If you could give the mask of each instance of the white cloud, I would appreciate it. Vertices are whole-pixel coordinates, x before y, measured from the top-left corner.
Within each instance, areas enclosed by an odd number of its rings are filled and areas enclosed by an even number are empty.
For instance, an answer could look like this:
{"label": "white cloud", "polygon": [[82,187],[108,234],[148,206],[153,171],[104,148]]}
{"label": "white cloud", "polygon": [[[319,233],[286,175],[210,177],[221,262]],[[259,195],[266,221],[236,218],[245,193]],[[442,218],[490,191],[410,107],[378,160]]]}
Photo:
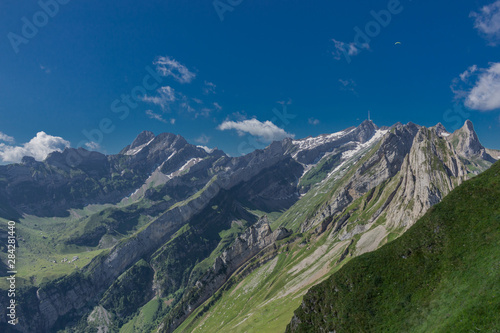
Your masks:
{"label": "white cloud", "polygon": [[478,69],[477,65],[474,65],[470,67],[465,71],[459,75],[461,81],[463,82],[467,82],[469,78],[473,74],[478,70]]}
{"label": "white cloud", "polygon": [[344,79],[339,79],[339,81],[341,85],[341,90],[350,91],[354,93],[356,93],[355,89],[356,85],[355,81],[352,79],[342,80]]}
{"label": "white cloud", "polygon": [[313,118],[309,118],[308,121],[309,124],[313,125],[317,125],[321,122],[317,119]]}
{"label": "white cloud", "polygon": [[362,48],[363,49],[370,49],[369,44],[365,43],[358,45],[357,44],[353,42],[349,43],[345,43],[345,42],[332,39],[334,43],[335,50],[332,53],[334,57],[336,60],[340,60],[343,55],[348,60],[346,56],[354,56],[359,54]]}
{"label": "white cloud", "polygon": [[[143,102],[150,103],[159,106],[164,112],[186,112],[192,114],[196,118],[200,116],[209,116],[212,111],[219,111],[223,108],[216,102],[207,104],[202,100],[198,98],[191,98],[176,90],[169,86],[165,86],[157,89],[157,95],[153,96],[145,95],[142,99]],[[145,111],[150,117],[161,121],[166,122],[161,115],[155,114],[152,110]],[[173,125],[174,120],[169,120]]]}
{"label": "white cloud", "polygon": [[145,112],[148,116],[150,119],[154,119],[164,123],[169,123],[172,125],[174,125],[176,121],[175,117],[168,120],[164,118],[161,114],[156,113],[151,110],[146,110]]}
{"label": "white cloud", "polygon": [[204,134],[201,134],[200,137],[196,138],[195,141],[196,142],[204,145],[208,143],[210,140],[212,138]]}
{"label": "white cloud", "polygon": [[201,116],[208,117],[213,110],[213,109],[205,107],[203,108],[201,108],[201,110],[195,114],[195,118],[198,118],[196,117]]}
{"label": "white cloud", "polygon": [[157,90],[158,94],[157,96],[148,96],[146,95],[141,99],[145,102],[151,103],[159,106],[163,109],[168,109],[169,105],[177,100],[176,93],[175,91],[172,87],[168,86],[164,86],[166,87],[161,87]]}
{"label": "white cloud", "polygon": [[70,142],[59,137],[49,135],[42,131],[37,133],[37,135],[28,142],[20,146],[7,145],[3,143],[0,143],[0,159],[4,162],[12,162],[16,163],[21,161],[22,157],[27,156],[33,157],[37,160],[41,161],[45,159],[47,155],[54,151],[61,151],[70,146]]}
{"label": "white cloud", "polygon": [[209,106],[207,107],[203,107],[198,111],[196,111],[195,116],[196,119],[198,116],[202,116],[207,117],[214,111],[218,111],[222,110],[222,108],[216,101]]}
{"label": "white cloud", "polygon": [[[185,111],[189,113],[193,113],[196,117],[202,114],[207,114],[208,109],[204,108],[201,112],[197,112],[197,109],[191,106],[193,101],[196,105],[203,105],[203,101],[196,98],[189,98],[185,95],[181,93],[176,91],[170,86],[166,86],[158,89],[156,96],[145,96],[141,99],[145,102],[154,104],[161,107],[162,110],[170,112],[173,111]],[[150,109],[146,113],[152,118],[162,121],[156,113],[156,117]]]}
{"label": "white cloud", "polygon": [[146,113],[150,119],[154,119],[160,121],[164,123],[167,123],[167,120],[162,117],[162,115],[156,113],[151,110],[146,110],[145,114]]}
{"label": "white cloud", "polygon": [[241,111],[234,112],[229,116],[233,119],[237,119],[235,120],[241,121],[246,120],[248,117],[247,113],[243,110]]}
{"label": "white cloud", "polygon": [[479,68],[475,65],[470,67],[456,78],[452,82],[451,89],[455,95],[455,99],[464,101],[465,106],[471,109],[482,111],[490,111],[500,108],[500,63],[490,63],[490,67],[485,69]]}
{"label": "white cloud", "polygon": [[7,143],[12,143],[14,142],[14,138],[5,134],[1,132],[0,133],[0,141],[9,142]]}
{"label": "white cloud", "polygon": [[156,65],[156,69],[161,75],[166,76],[170,76],[180,83],[184,84],[185,83],[190,83],[196,76],[196,74],[192,72],[185,66],[181,64],[173,58],[167,57],[158,57],[156,61],[152,64]]}
{"label": "white cloud", "polygon": [[212,149],[202,145],[198,145],[200,146],[196,146],[203,149],[203,151],[204,149],[206,153],[210,154],[216,149]]}
{"label": "white cloud", "polygon": [[100,144],[97,143],[92,141],[93,142],[89,142],[85,143],[86,148],[89,150],[100,150],[101,148]]}
{"label": "white cloud", "polygon": [[458,78],[454,78],[450,87],[452,91],[455,95],[455,100],[465,99],[468,95],[470,88],[466,86],[469,84],[469,80],[478,70],[478,65],[473,65],[466,70],[460,74]]}
{"label": "white cloud", "polygon": [[216,92],[216,85],[213,83],[208,81],[204,81],[203,93],[207,95],[210,94],[215,94]]}
{"label": "white cloud", "polygon": [[356,85],[354,81],[355,80],[349,79],[347,80],[339,79],[339,82],[345,87],[350,86],[354,86]]}
{"label": "white cloud", "polygon": [[197,117],[198,113],[196,113],[196,109],[194,108],[185,100],[185,101],[179,104],[180,110],[183,110],[188,112],[189,113],[195,113],[195,117]]}
{"label": "white cloud", "polygon": [[201,116],[206,117],[207,117],[214,111],[219,111],[222,109],[220,105],[216,102],[211,104],[212,105],[205,106],[203,102],[197,106],[195,105],[196,108],[192,107],[188,102],[189,101],[185,100],[186,101],[180,104],[180,109],[188,112],[194,115],[194,118],[197,118]]}
{"label": "white cloud", "polygon": [[477,81],[465,100],[465,105],[472,109],[483,111],[488,111],[500,109],[500,63],[493,63],[490,67],[479,74]]}
{"label": "white cloud", "polygon": [[225,121],[216,128],[222,130],[229,130],[234,129],[238,131],[238,135],[242,136],[246,133],[255,136],[264,141],[268,142],[281,140],[287,137],[292,137],[293,139],[294,135],[286,132],[282,129],[278,127],[270,121],[261,122],[256,119],[250,119],[236,122],[234,121]]}
{"label": "white cloud", "polygon": [[490,45],[495,46],[500,42],[500,0],[498,0],[493,3],[489,5],[482,7],[478,13],[474,12],[471,13],[470,16],[475,18],[475,22],[474,26],[486,39],[490,41]]}

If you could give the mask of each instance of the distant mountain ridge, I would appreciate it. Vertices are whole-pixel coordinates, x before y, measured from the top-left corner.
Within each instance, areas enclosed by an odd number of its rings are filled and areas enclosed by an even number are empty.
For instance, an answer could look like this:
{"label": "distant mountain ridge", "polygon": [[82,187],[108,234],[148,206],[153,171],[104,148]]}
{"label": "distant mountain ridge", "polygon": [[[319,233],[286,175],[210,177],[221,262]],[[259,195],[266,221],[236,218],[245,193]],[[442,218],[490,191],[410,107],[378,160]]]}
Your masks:
{"label": "distant mountain ridge", "polygon": [[[25,157],[23,163],[0,167],[0,218],[20,220],[20,234],[35,240],[52,230],[52,238],[44,236],[38,249],[24,243],[28,255],[50,258],[71,251],[82,256],[90,250],[100,253],[72,274],[50,275],[47,266],[61,267],[48,259],[40,259],[45,266],[35,275],[26,277],[23,299],[30,300],[19,314],[32,318],[16,326],[22,332],[41,332],[69,327],[84,327],[90,315],[94,326],[115,330],[125,325],[138,325],[136,317],[144,306],[163,300],[169,306],[157,305],[155,327],[170,332],[183,325],[195,325],[195,313],[205,301],[212,305],[202,307],[208,312],[224,294],[215,296],[230,286],[235,277],[243,278],[283,255],[289,249],[299,249],[305,241],[310,248],[333,247],[329,253],[300,258],[305,273],[327,259],[342,263],[359,254],[370,251],[400,235],[430,208],[465,180],[487,169],[498,158],[491,155],[498,152],[482,147],[470,121],[452,135],[442,125],[426,128],[411,123],[379,128],[369,120],[357,126],[335,133],[297,140],[285,139],[241,157],[230,157],[216,149],[209,152],[188,142],[177,134],[143,132],[117,155],[106,156],[96,152],[84,152],[88,157],[75,166],[68,165],[67,156],[76,150],[51,153],[43,163]],[[305,288],[326,277],[328,271],[303,279]],[[137,295],[144,282],[150,291],[142,298]],[[139,283],[139,274],[151,274],[151,278]],[[59,228],[54,232],[51,221],[58,221]],[[108,325],[95,318],[110,318]],[[265,253],[266,258],[261,265],[256,264]],[[265,220],[266,224],[252,231],[252,225],[259,226]],[[36,282],[38,277],[46,279],[44,283]],[[256,238],[245,236],[250,231]]]}

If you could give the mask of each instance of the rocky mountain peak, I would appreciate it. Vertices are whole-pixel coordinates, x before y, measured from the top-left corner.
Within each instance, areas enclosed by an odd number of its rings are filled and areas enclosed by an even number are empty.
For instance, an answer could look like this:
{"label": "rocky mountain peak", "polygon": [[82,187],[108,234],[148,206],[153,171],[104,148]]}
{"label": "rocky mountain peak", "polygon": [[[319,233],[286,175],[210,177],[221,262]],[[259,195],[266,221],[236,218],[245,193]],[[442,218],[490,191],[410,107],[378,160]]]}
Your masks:
{"label": "rocky mountain peak", "polygon": [[377,130],[380,128],[371,120],[366,120],[362,122],[358,127],[360,129],[368,130],[373,129],[373,130]]}
{"label": "rocky mountain peak", "polygon": [[469,120],[467,120],[462,128],[456,131],[451,135],[450,135],[449,139],[456,148],[458,153],[466,157],[468,157],[479,154],[484,148],[481,144],[475,131],[472,122]]}
{"label": "rocky mountain peak", "polygon": [[396,123],[392,126],[389,128],[396,128],[404,126],[401,122],[397,121],[399,122]]}
{"label": "rocky mountain peak", "polygon": [[71,167],[85,165],[90,167],[96,163],[106,163],[107,159],[106,155],[99,152],[94,151],[90,151],[84,148],[80,147],[78,148],[65,148],[63,152],[54,151],[48,155],[44,161],[46,164],[54,166],[64,170],[66,170]]}
{"label": "rocky mountain peak", "polygon": [[149,131],[144,131],[140,133],[132,143],[130,146],[130,149],[136,148],[147,143],[153,139],[155,138],[155,136],[153,132]]}
{"label": "rocky mountain peak", "polygon": [[366,142],[371,139],[377,130],[379,129],[378,126],[373,123],[373,121],[369,120],[364,120],[355,130],[355,135],[358,140],[362,143]]}
{"label": "rocky mountain peak", "polygon": [[33,157],[29,156],[24,156],[21,161],[21,164],[28,166],[32,166],[38,163]]}
{"label": "rocky mountain peak", "polygon": [[446,134],[448,133],[445,127],[439,122],[438,124],[433,127],[437,134],[437,135],[441,136],[444,132]]}
{"label": "rocky mountain peak", "polygon": [[[151,131],[142,131],[137,137],[132,143],[132,144],[125,147],[119,154],[136,155],[140,152],[147,152],[163,150],[171,148],[174,149],[180,149],[188,144],[188,143],[182,136],[167,132],[159,134],[156,137]],[[149,146],[149,149],[145,150],[143,149]]]}
{"label": "rocky mountain peak", "polygon": [[474,127],[472,122],[468,119],[467,119],[464,124],[463,128],[465,128],[470,131],[473,131],[474,133]]}

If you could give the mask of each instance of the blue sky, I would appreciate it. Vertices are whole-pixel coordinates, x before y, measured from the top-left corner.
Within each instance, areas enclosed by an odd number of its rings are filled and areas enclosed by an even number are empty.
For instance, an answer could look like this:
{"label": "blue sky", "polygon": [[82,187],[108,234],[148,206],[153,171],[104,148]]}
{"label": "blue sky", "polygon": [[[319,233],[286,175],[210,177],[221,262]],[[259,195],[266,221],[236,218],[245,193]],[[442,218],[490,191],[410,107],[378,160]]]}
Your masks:
{"label": "blue sky", "polygon": [[[191,143],[220,148],[234,156],[265,146],[272,140],[290,136],[297,138],[334,132],[363,122],[369,109],[374,122],[380,126],[409,121],[429,127],[441,121],[451,132],[471,118],[485,147],[500,149],[500,1],[463,0],[431,2],[420,0],[348,1],[248,0],[135,1],[53,0],[31,1],[5,0],[0,3],[0,156],[4,163],[18,160],[23,153],[41,159],[52,150],[80,146],[115,154],[144,130],[181,134]],[[134,92],[135,98],[125,99]]]}

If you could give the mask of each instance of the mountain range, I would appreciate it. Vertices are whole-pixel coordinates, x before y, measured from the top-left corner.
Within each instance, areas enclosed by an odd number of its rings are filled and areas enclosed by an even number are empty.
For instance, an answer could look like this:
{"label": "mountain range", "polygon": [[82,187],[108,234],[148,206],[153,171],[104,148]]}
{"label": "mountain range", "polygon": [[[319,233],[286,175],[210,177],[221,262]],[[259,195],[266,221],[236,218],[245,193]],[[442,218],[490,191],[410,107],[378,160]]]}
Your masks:
{"label": "mountain range", "polygon": [[[0,166],[0,219],[17,221],[18,271],[18,324],[11,328],[4,317],[0,318],[0,327],[21,332],[175,332],[274,332],[300,328],[310,300],[308,289],[353,266],[357,257],[386,245],[397,244],[421,217],[456,188],[490,168],[500,157],[500,152],[482,147],[471,121],[451,134],[441,124],[428,128],[411,123],[378,128],[371,120],[336,133],[294,140],[288,138],[240,157],[230,157],[220,150],[192,145],[179,135],[164,133],[158,135],[145,131],[116,155],[107,155],[78,148],[51,153],[42,163],[26,156],[19,164]],[[7,223],[1,223],[0,238],[7,238]],[[8,301],[6,292],[1,292],[1,304]],[[0,275],[6,276],[7,267],[2,263]],[[4,264],[7,252],[3,247],[0,255]],[[304,311],[293,313],[300,305]]]}

